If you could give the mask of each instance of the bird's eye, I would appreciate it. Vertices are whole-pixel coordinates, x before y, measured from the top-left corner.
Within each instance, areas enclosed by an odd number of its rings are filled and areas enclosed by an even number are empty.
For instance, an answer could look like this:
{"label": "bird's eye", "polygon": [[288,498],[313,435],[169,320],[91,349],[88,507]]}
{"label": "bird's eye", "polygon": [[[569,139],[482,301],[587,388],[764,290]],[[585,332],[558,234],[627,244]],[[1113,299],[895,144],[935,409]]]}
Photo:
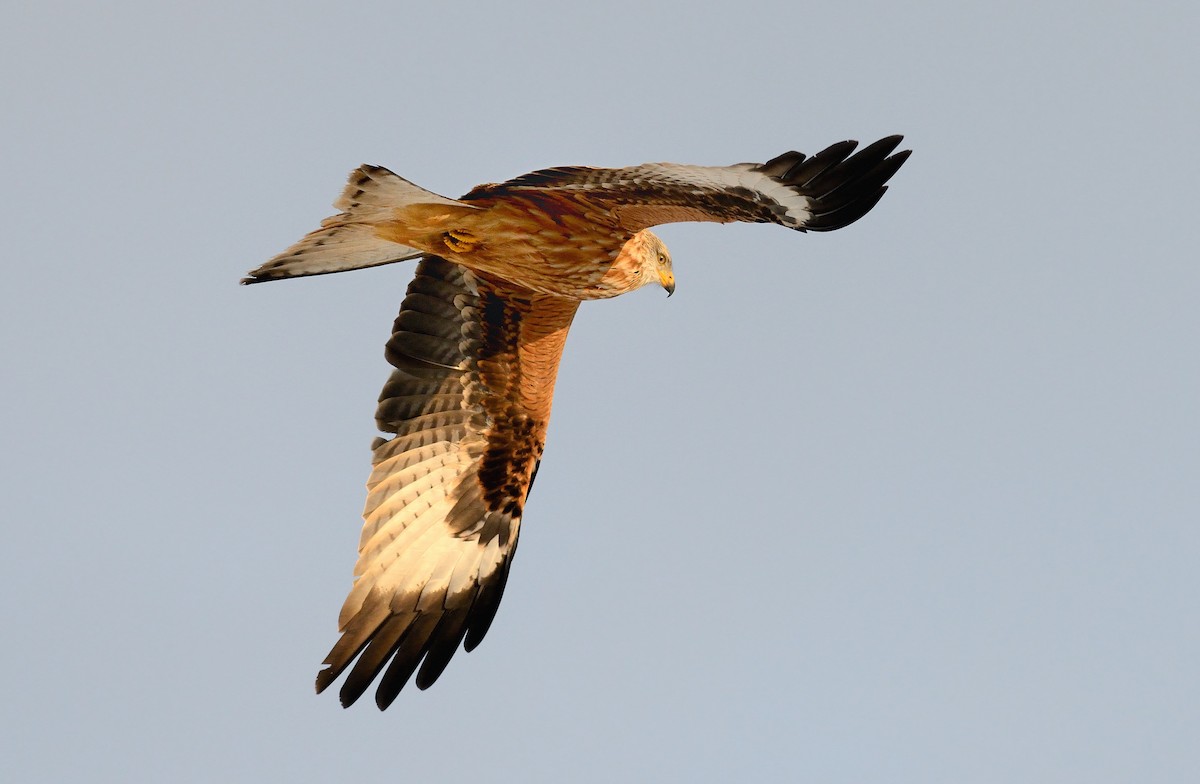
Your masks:
{"label": "bird's eye", "polygon": [[665,255],[659,252],[658,257],[658,262],[661,263],[665,263]]}

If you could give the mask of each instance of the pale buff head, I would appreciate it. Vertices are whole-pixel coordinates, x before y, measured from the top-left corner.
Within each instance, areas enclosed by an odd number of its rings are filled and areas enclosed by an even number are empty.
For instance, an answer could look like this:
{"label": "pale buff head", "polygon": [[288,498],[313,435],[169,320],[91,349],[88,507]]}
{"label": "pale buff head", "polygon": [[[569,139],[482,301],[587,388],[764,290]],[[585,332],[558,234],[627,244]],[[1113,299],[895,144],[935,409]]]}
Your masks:
{"label": "pale buff head", "polygon": [[657,284],[662,286],[670,296],[674,291],[675,284],[670,253],[661,239],[648,230],[642,230],[626,242],[604,278],[603,287],[611,291],[610,296],[634,290],[647,285]]}

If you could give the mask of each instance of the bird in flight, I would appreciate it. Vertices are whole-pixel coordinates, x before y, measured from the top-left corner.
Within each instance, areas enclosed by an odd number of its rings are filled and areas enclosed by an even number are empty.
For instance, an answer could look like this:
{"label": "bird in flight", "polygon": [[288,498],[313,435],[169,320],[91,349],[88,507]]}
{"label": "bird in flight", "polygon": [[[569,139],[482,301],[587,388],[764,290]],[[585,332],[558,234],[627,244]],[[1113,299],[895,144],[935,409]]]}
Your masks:
{"label": "bird in flight", "polygon": [[911,151],[894,152],[903,138],[891,135],[856,152],[857,141],[840,142],[810,157],[792,150],[766,162],[717,167],[654,163],[624,168],[563,167],[535,171],[505,182],[478,186],[457,201],[429,192],[381,167],[365,165],[354,171],[335,206],[341,212],[241,280],[245,284],[345,271],[419,258],[384,354],[394,369],[382,390],[376,414],[377,427],[388,437],[375,439],[354,583],[338,617],[341,634],[316,678],[318,693],[350,668],[339,694],[344,707],[355,703],[378,677],[376,703],[385,710],[416,672],[415,685],[423,690],[436,681],[460,645],[469,652],[479,644],[495,617],[516,547],[523,509],[542,456],[558,366],[569,327],[581,301],[612,297],[652,284],[674,292],[675,280],[669,251],[649,226],[686,221],[775,223],[799,231],[831,231],[851,224],[873,208]]}

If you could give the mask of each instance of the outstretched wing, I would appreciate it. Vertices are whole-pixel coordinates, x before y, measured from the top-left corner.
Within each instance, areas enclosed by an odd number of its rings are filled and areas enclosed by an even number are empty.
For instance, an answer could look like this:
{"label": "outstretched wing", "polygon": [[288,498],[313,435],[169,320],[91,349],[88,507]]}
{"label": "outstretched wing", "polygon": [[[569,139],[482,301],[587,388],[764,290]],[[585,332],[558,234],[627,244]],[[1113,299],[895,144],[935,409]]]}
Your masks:
{"label": "outstretched wing", "polygon": [[882,139],[852,155],[858,143],[844,140],[811,157],[795,151],[783,154],[764,164],[743,163],[721,168],[664,163],[651,163],[619,169],[568,167],[539,170],[500,184],[480,186],[462,198],[467,203],[514,197],[536,199],[547,197],[577,202],[583,212],[608,211],[623,228],[633,232],[664,223],[688,221],[739,222],[771,222],[802,231],[828,231],[847,226],[870,211],[888,189],[885,184],[909,156],[910,150],[892,154],[904,137],[897,135]]}
{"label": "outstretched wing", "polygon": [[433,256],[420,261],[387,346],[387,358],[396,368],[382,392],[377,413],[378,428],[395,436],[376,441],[354,585],[339,616],[342,636],[331,651],[316,681],[320,693],[353,663],[340,694],[343,706],[353,704],[383,672],[375,697],[381,710],[391,703],[419,666],[415,684],[423,690],[437,679],[460,644],[469,652],[482,640],[498,608],[516,545],[523,506],[541,457],[561,350],[579,302],[516,290]]}

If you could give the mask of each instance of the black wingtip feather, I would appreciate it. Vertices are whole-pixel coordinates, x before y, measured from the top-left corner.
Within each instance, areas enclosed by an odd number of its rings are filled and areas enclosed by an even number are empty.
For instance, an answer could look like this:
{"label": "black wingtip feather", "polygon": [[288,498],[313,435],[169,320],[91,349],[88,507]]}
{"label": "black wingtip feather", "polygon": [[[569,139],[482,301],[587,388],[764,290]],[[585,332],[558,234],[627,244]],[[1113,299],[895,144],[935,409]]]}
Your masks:
{"label": "black wingtip feather", "polygon": [[328,666],[318,672],[316,680],[316,692],[321,693],[332,684],[359,655],[390,618],[391,613],[386,603],[380,602],[371,602],[357,613],[343,629],[342,634],[323,662]]}
{"label": "black wingtip feather", "polygon": [[832,145],[789,169],[781,179],[786,183],[806,190],[807,185],[829,169],[843,162],[858,145],[857,141],[847,140]]}
{"label": "black wingtip feather", "polygon": [[838,164],[830,167],[807,183],[804,187],[814,193],[832,194],[843,186],[856,181],[862,182],[865,190],[869,190],[868,183],[872,175],[872,170],[878,166],[899,143],[900,137],[889,137],[871,144]]}
{"label": "black wingtip feather", "polygon": [[822,189],[813,192],[823,194],[814,198],[812,210],[815,217],[832,213],[850,205],[867,195],[872,194],[892,177],[908,157],[908,153],[904,152],[880,161],[866,171],[857,171],[853,178],[840,183],[828,190]]}
{"label": "black wingtip feather", "polygon": [[[381,678],[376,693],[376,703],[380,710],[384,710],[391,705],[408,682],[427,651],[431,635],[435,632],[440,620],[439,615],[419,615],[407,631],[399,646],[395,649],[394,657]],[[377,674],[382,666],[375,669]]]}
{"label": "black wingtip feather", "polygon": [[416,677],[415,684],[418,689],[423,690],[434,684],[443,672],[460,645],[467,631],[469,616],[469,607],[458,611],[445,613],[431,634],[424,660]]}
{"label": "black wingtip feather", "polygon": [[880,201],[887,190],[887,186],[881,186],[877,191],[868,196],[859,199],[837,210],[814,217],[806,226],[808,230],[817,232],[830,231],[843,228],[855,222],[863,217]]}
{"label": "black wingtip feather", "polygon": [[781,178],[785,175],[787,171],[803,162],[807,156],[803,153],[796,151],[789,151],[773,158],[759,167],[765,173],[772,177]]}
{"label": "black wingtip feather", "polygon": [[497,589],[488,591],[485,595],[482,591],[476,602],[479,614],[477,618],[473,619],[465,634],[463,648],[468,653],[472,651],[481,643],[494,619],[503,595],[503,583]]}
{"label": "black wingtip feather", "polygon": [[374,635],[352,667],[339,693],[340,701],[343,707],[351,707],[370,687],[372,682],[388,660],[395,654],[411,636],[410,632],[418,623],[420,619],[410,622],[410,614],[390,617]]}
{"label": "black wingtip feather", "polygon": [[360,641],[353,622],[329,658],[342,660],[340,666],[331,666],[317,673],[317,691],[323,691],[346,669],[350,658],[358,657],[339,693],[343,708],[352,705],[369,689],[372,682],[382,672],[375,694],[375,703],[382,711],[391,705],[416,673],[415,685],[420,689],[427,689],[440,677],[461,645],[468,653],[477,646],[491,625],[503,595],[512,553],[510,553],[500,573],[482,587],[472,603],[459,609],[427,614],[411,613],[388,618],[368,641]]}
{"label": "black wingtip feather", "polygon": [[472,651],[480,644],[487,633],[495,617],[504,594],[510,568],[519,542],[514,542],[513,547],[495,580],[482,586],[473,605],[474,613],[464,639],[463,648],[468,653]]}
{"label": "black wingtip feather", "polygon": [[811,199],[811,217],[797,228],[812,231],[832,231],[849,225],[866,215],[879,201],[887,190],[886,184],[912,154],[910,150],[892,154],[904,137],[900,135],[892,135],[879,140],[851,155],[858,143],[850,141],[835,144],[790,169],[781,179]]}

